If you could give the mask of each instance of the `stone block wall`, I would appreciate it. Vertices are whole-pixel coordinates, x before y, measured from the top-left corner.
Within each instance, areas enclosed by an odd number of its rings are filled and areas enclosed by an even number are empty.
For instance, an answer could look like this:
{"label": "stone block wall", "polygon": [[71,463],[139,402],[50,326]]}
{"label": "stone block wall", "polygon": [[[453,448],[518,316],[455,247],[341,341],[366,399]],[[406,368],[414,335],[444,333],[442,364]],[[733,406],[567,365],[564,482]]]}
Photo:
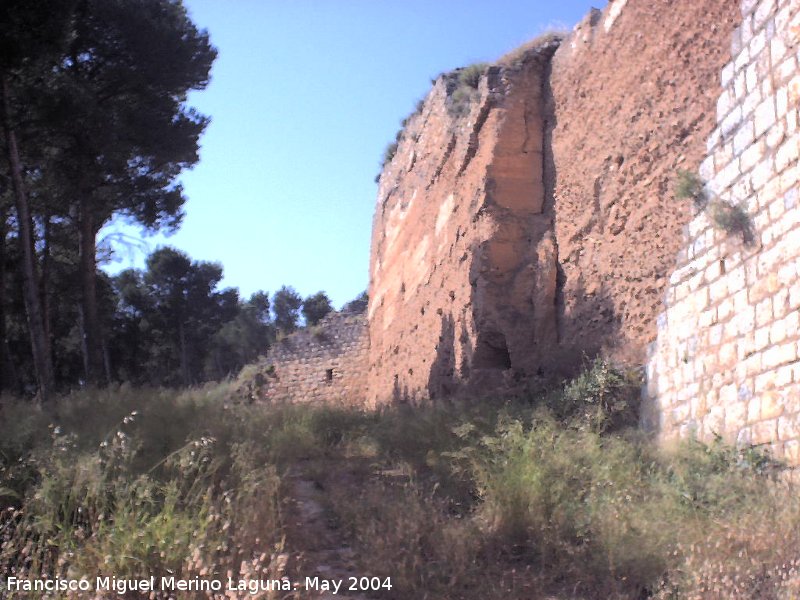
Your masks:
{"label": "stone block wall", "polygon": [[342,313],[329,314],[316,326],[296,332],[273,344],[253,381],[248,382],[251,396],[255,400],[278,401],[289,401],[301,403],[345,403],[349,405],[363,405],[366,395],[366,378],[369,341],[365,314]]}
{"label": "stone block wall", "polygon": [[[648,360],[644,422],[663,439],[692,435],[708,440],[719,434],[731,442],[768,445],[777,457],[800,465],[800,203],[798,188],[800,141],[797,109],[800,104],[800,0],[741,0],[741,25],[733,32],[732,57],[722,70],[722,92],[716,105],[717,126],[707,141],[708,155],[699,169],[711,207],[698,213],[688,225],[685,244],[669,281],[664,310],[658,320],[658,336]],[[748,216],[747,231],[726,231],[713,221],[714,203],[739,206]]]}

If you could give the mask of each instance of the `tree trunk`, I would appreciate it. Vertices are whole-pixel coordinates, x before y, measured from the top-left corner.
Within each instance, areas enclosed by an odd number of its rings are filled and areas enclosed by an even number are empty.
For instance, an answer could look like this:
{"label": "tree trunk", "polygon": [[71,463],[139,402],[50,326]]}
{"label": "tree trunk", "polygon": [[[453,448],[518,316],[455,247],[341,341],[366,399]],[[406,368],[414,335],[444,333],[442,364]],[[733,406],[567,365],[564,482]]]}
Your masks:
{"label": "tree trunk", "polygon": [[48,347],[52,352],[52,320],[50,298],[50,231],[50,216],[46,215],[43,220],[43,238],[44,244],[41,261],[42,265],[40,288],[42,310],[45,335],[48,342]]}
{"label": "tree trunk", "polygon": [[184,386],[188,387],[191,383],[189,374],[188,351],[186,343],[185,326],[182,317],[179,322],[179,334],[180,354],[181,370]]}
{"label": "tree trunk", "polygon": [[80,334],[80,342],[82,362],[83,361],[84,377],[89,370],[88,361],[88,352],[86,343],[84,319],[84,313],[83,304],[79,303],[77,307],[78,326]]}
{"label": "tree trunk", "polygon": [[81,304],[83,316],[83,334],[85,345],[85,362],[87,383],[94,385],[101,385],[104,380],[104,367],[101,331],[97,302],[96,283],[96,231],[94,223],[94,217],[90,200],[85,194],[80,204],[79,241],[79,266],[81,286]]}
{"label": "tree trunk", "polygon": [[111,358],[109,349],[105,337],[101,337],[103,359],[105,379],[107,385],[110,385],[112,382],[112,373]]}
{"label": "tree trunk", "polygon": [[7,280],[6,273],[6,242],[7,208],[3,206],[0,210],[0,392],[14,391],[13,393],[19,392],[19,385],[9,348],[6,323],[6,308],[7,304],[6,295]]}
{"label": "tree trunk", "polygon": [[46,402],[54,389],[54,377],[48,342],[45,332],[42,310],[38,293],[38,283],[32,219],[27,195],[24,188],[21,163],[15,133],[9,112],[9,86],[6,73],[0,73],[2,92],[0,96],[0,109],[6,141],[6,152],[10,167],[17,217],[21,267],[23,278],[23,293],[30,336],[35,373],[39,388],[40,401]]}

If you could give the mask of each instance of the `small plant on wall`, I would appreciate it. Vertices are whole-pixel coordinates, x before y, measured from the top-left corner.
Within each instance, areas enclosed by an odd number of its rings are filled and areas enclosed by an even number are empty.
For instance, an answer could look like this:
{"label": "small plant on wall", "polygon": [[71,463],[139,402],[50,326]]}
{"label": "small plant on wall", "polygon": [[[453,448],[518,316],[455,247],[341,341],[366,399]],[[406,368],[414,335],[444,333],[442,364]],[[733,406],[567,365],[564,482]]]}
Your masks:
{"label": "small plant on wall", "polygon": [[712,224],[718,229],[733,235],[740,235],[746,244],[751,244],[754,240],[751,218],[743,204],[731,204],[716,197],[710,198],[703,181],[698,175],[690,171],[682,170],[677,171],[674,188],[675,196],[680,199],[691,199],[698,212],[705,209]]}
{"label": "small plant on wall", "polygon": [[680,199],[688,199],[692,200],[697,210],[702,210],[707,204],[707,197],[702,180],[697,174],[687,170],[678,169],[675,182],[675,196]]}
{"label": "small plant on wall", "polygon": [[754,238],[750,216],[741,204],[730,204],[715,198],[709,203],[708,210],[709,217],[714,226],[730,234],[736,234],[741,235],[744,242],[748,244],[752,243]]}
{"label": "small plant on wall", "polygon": [[481,78],[486,71],[489,65],[486,63],[476,63],[469,65],[458,72],[458,79],[461,86],[469,87],[473,89],[477,89]]}
{"label": "small plant on wall", "polygon": [[397,151],[398,147],[398,142],[396,141],[388,144],[384,151],[383,158],[383,166],[390,162],[394,157]]}
{"label": "small plant on wall", "polygon": [[489,65],[486,63],[475,63],[455,71],[449,75],[454,81],[455,87],[450,90],[447,107],[451,116],[455,118],[459,118],[469,114],[472,102],[478,97],[478,89],[481,78],[486,72]]}

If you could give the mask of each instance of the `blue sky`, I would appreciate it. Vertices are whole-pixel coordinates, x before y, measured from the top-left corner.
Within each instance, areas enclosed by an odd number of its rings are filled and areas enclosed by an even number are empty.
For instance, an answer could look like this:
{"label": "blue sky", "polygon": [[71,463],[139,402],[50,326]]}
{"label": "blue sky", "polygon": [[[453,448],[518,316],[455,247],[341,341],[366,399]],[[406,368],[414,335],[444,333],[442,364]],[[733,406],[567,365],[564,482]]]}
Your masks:
{"label": "blue sky", "polygon": [[[551,27],[570,28],[593,6],[588,0],[473,1],[469,0],[184,0],[195,23],[208,30],[219,53],[208,89],[191,95],[188,102],[213,119],[203,138],[200,164],[182,176],[187,198],[185,220],[176,235],[144,238],[149,250],[168,244],[184,250],[194,259],[222,262],[225,273],[224,286],[237,286],[245,297],[256,290],[274,291],[284,284],[293,286],[304,296],[324,289],[338,307],[367,288],[370,235],[376,188],[374,180],[385,144],[394,139],[400,121],[429,90],[430,79],[441,72],[478,61],[491,61]],[[143,264],[144,253],[118,248],[109,272]]]}

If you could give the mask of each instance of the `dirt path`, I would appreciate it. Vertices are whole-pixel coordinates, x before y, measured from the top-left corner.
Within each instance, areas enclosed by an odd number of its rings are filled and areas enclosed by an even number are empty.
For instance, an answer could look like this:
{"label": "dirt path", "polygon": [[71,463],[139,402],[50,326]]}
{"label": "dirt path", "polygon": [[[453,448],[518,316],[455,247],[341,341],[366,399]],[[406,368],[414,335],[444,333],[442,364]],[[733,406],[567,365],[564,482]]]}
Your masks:
{"label": "dirt path", "polygon": [[[325,478],[315,477],[300,468],[294,469],[286,478],[287,499],[285,509],[286,513],[286,544],[290,552],[289,569],[292,579],[301,585],[296,598],[334,600],[370,600],[379,597],[348,590],[352,578],[360,577],[355,560],[355,551],[344,542],[345,537],[332,514],[326,507],[327,485],[344,485],[353,484],[348,480],[345,465],[332,465]],[[331,584],[331,589],[308,589],[303,591],[306,582],[318,577],[319,588],[324,588],[327,581]],[[336,590],[332,588],[338,583],[342,586]]]}

